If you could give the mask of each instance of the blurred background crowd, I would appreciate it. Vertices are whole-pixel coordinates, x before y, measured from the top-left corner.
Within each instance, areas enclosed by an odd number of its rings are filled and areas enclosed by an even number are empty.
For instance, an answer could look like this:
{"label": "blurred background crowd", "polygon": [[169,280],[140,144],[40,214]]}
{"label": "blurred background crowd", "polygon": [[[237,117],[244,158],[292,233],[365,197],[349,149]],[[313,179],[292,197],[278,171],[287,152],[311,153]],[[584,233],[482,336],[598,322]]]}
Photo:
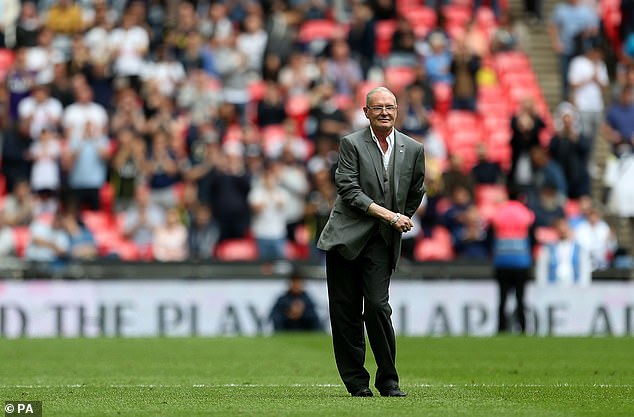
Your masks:
{"label": "blurred background crowd", "polygon": [[[337,195],[334,180],[340,136],[368,125],[362,110],[367,90],[386,84],[398,97],[398,129],[426,144],[426,196],[415,218],[416,227],[404,236],[403,255],[406,260],[490,259],[492,250],[491,219],[512,188],[535,215],[533,235],[537,245],[573,238],[591,257],[593,269],[605,268],[624,255],[629,243],[620,242],[603,217],[608,214],[634,223],[633,148],[634,133],[634,2],[630,0],[569,0],[559,3],[547,17],[539,0],[526,0],[524,16],[512,16],[506,1],[332,0],[228,0],[219,2],[156,0],[48,0],[32,1],[0,0],[0,134],[2,138],[0,254],[51,263],[105,257],[143,261],[321,259],[314,246]],[[561,103],[550,112],[525,48],[531,41],[529,26],[550,32],[552,52],[560,61]],[[607,158],[595,152],[601,141],[610,145]],[[565,218],[570,230],[555,225]]]}

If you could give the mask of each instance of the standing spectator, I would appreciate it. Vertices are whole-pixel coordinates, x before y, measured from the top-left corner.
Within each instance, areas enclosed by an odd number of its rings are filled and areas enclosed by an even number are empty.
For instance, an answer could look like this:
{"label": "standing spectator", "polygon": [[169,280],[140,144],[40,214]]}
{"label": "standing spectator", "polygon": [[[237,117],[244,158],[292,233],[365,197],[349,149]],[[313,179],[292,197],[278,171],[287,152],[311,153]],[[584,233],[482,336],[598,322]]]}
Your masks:
{"label": "standing spectator", "polygon": [[314,257],[317,252],[316,243],[328,219],[336,198],[336,190],[335,185],[331,177],[329,169],[325,168],[315,171],[312,176],[313,190],[307,195],[306,212],[305,217],[307,227],[312,238],[312,247]]}
{"label": "standing spectator", "polygon": [[227,5],[221,2],[213,2],[209,7],[207,17],[202,19],[199,25],[200,32],[206,39],[210,40],[213,47],[218,47],[228,41],[234,30],[233,25],[229,18],[227,16]]}
{"label": "standing spectator", "polygon": [[282,124],[286,117],[284,98],[278,84],[274,82],[267,82],[264,96],[262,100],[257,103],[257,123],[259,127],[263,127],[271,125],[277,125]]}
{"label": "standing spectator", "polygon": [[15,33],[16,41],[15,46],[16,48],[29,47],[34,47],[37,43],[38,34],[42,25],[42,22],[38,14],[36,2],[34,1],[23,1],[21,5],[20,15],[16,24]]}
{"label": "standing spectator", "polygon": [[358,83],[362,82],[363,76],[362,70],[358,62],[353,59],[350,53],[350,47],[344,39],[336,39],[331,43],[330,58],[326,61],[325,74],[326,78],[333,82],[337,94],[353,95]]}
{"label": "standing spectator", "polygon": [[509,191],[509,200],[503,203],[494,214],[492,220],[492,226],[494,238],[493,251],[493,262],[495,270],[495,275],[499,288],[498,333],[509,331],[506,310],[506,301],[510,290],[514,288],[517,302],[516,310],[520,327],[522,333],[526,332],[526,325],[524,301],[524,287],[529,278],[529,274],[532,263],[530,239],[530,230],[536,216],[523,204],[518,201],[518,191],[512,187]]}
{"label": "standing spectator", "polygon": [[476,55],[471,53],[467,47],[464,41],[458,41],[456,46],[451,63],[450,70],[453,80],[453,96],[452,108],[460,110],[475,111],[476,107],[477,93],[477,88],[476,75],[480,67],[480,58]]}
{"label": "standing spectator", "polygon": [[50,96],[48,86],[38,84],[32,87],[31,96],[27,97],[20,101],[18,108],[20,122],[23,126],[24,131],[29,133],[31,138],[37,140],[41,131],[45,127],[56,129],[60,128],[60,123],[63,112],[62,104],[56,99]]}
{"label": "standing spectator", "polygon": [[109,37],[110,50],[114,60],[113,65],[115,74],[124,77],[128,78],[133,88],[138,91],[140,86],[139,78],[143,68],[143,62],[149,47],[149,36],[145,29],[140,26],[136,25],[136,19],[134,15],[131,11],[126,11],[123,16],[121,26],[112,30]]}
{"label": "standing spectator", "polygon": [[457,153],[452,153],[449,157],[449,166],[446,172],[442,173],[442,178],[443,188],[445,196],[452,198],[454,195],[455,189],[460,187],[466,190],[469,197],[472,198],[474,195],[474,187],[475,189],[474,179],[469,172],[465,173],[463,158]]}
{"label": "standing spectator", "polygon": [[145,64],[140,74],[143,81],[149,83],[156,85],[158,90],[162,95],[172,97],[183,82],[186,77],[185,69],[181,62],[177,61],[173,53],[165,43],[158,46],[153,60]]}
{"label": "standing spectator", "polygon": [[92,125],[92,129],[95,129],[95,134],[105,134],[108,126],[108,116],[104,108],[93,101],[93,94],[91,88],[83,81],[76,88],[76,93],[77,101],[66,108],[63,116],[62,123],[65,130],[65,137],[70,140],[83,136],[89,123]]}
{"label": "standing spectator", "polygon": [[15,26],[19,15],[20,7],[20,2],[16,0],[3,0],[0,4],[0,48],[4,48],[12,46],[15,44]]}
{"label": "standing spectator", "polygon": [[32,163],[28,156],[30,147],[32,142],[29,136],[23,135],[14,124],[2,130],[2,141],[1,164],[0,169],[6,181],[6,188],[8,192],[12,192],[18,180],[30,178],[31,168]]}
{"label": "standing spectator", "polygon": [[15,61],[6,76],[5,81],[9,91],[9,117],[13,120],[18,120],[19,115],[18,110],[19,102],[30,94],[31,89],[36,83],[37,71],[29,70],[26,64],[26,56],[27,52],[25,48],[18,48],[15,54]]}
{"label": "standing spectator", "polygon": [[483,144],[477,144],[478,161],[471,170],[471,175],[473,178],[476,185],[485,184],[497,184],[503,182],[503,174],[501,166],[498,162],[490,161],[487,158],[487,147]]}
{"label": "standing spectator", "polygon": [[110,61],[110,56],[109,37],[114,25],[111,11],[106,0],[95,0],[93,5],[94,9],[94,17],[92,25],[86,32],[83,38],[83,41],[89,52],[92,61],[103,60]]}
{"label": "standing spectator", "polygon": [[43,28],[38,35],[37,45],[28,49],[26,57],[26,64],[28,69],[36,73],[37,83],[43,84],[47,84],[53,81],[54,73],[52,64],[59,63],[64,63],[68,60],[62,51],[59,50],[53,43],[55,34],[49,29]]}
{"label": "standing spectator", "polygon": [[466,187],[462,185],[456,185],[453,190],[450,196],[450,204],[449,208],[445,213],[443,217],[443,224],[450,232],[454,246],[459,239],[462,232],[467,222],[466,213],[473,204],[471,195]]}
{"label": "standing spectator", "polygon": [[305,205],[307,195],[309,191],[309,184],[305,167],[295,155],[290,144],[283,148],[281,156],[279,171],[279,177],[280,185],[285,191],[287,195],[287,202],[283,215],[286,220],[287,232],[287,239],[290,241],[296,241],[296,237],[295,233],[298,227],[304,223]]}
{"label": "standing spectator", "polygon": [[587,219],[579,224],[575,230],[575,237],[578,244],[590,254],[592,271],[608,268],[610,260],[617,248],[617,242],[615,234],[607,223],[602,219],[600,210],[596,207],[591,207]]}
{"label": "standing spectator", "polygon": [[33,162],[33,166],[31,172],[31,188],[42,197],[47,197],[56,194],[59,189],[61,184],[60,167],[60,161],[62,154],[62,150],[60,140],[53,128],[47,126],[42,129],[39,136],[39,140],[31,145],[29,152],[29,156]]}
{"label": "standing spectator", "polygon": [[255,75],[261,73],[263,66],[264,54],[267,42],[267,33],[263,28],[263,24],[261,16],[255,12],[250,12],[243,21],[243,31],[237,37],[236,42],[236,46],[248,59],[247,68]]}
{"label": "standing spectator", "polygon": [[158,261],[164,262],[169,261],[185,261],[188,256],[187,230],[180,220],[178,209],[174,207],[167,209],[165,223],[157,227],[154,232],[152,242],[152,246],[154,258]]}
{"label": "standing spectator", "polygon": [[183,57],[187,44],[188,39],[190,36],[198,31],[198,21],[194,4],[190,2],[185,1],[183,2],[177,2],[177,15],[173,25],[167,32],[165,39],[167,52],[179,60]]}
{"label": "standing spectator", "polygon": [[225,44],[215,49],[214,59],[216,70],[218,71],[223,89],[224,100],[229,103],[235,106],[242,121],[244,121],[246,106],[250,99],[248,85],[250,77],[248,57],[240,50],[236,48],[236,35],[231,35]]}
{"label": "standing spectator", "polygon": [[547,150],[538,146],[531,149],[531,158],[533,166],[533,180],[529,189],[529,204],[533,201],[533,197],[544,187],[554,190],[554,195],[559,202],[563,202],[567,195],[567,185],[565,175],[560,165],[551,158]]}
{"label": "standing spectator", "polygon": [[173,206],[176,202],[173,187],[180,179],[180,170],[177,161],[176,155],[169,145],[169,134],[164,131],[158,131],[153,135],[151,147],[144,168],[144,175],[148,178],[148,182],[151,190],[152,200],[156,203],[168,207]]}
{"label": "standing spectator", "polygon": [[529,201],[529,208],[535,213],[535,227],[553,227],[557,219],[565,216],[564,209],[561,196],[558,192],[557,187],[554,183],[547,181],[536,191],[536,196],[531,197]]}
{"label": "standing spectator", "polygon": [[572,97],[572,101],[578,110],[581,133],[589,142],[590,146],[589,160],[592,160],[592,153],[598,130],[604,118],[603,94],[609,84],[607,69],[605,63],[602,59],[602,54],[597,37],[584,43],[585,53],[576,57],[571,61],[568,76]]}
{"label": "standing spectator", "polygon": [[45,24],[47,29],[55,33],[54,43],[58,49],[62,51],[67,57],[70,57],[72,43],[72,39],[75,35],[79,35],[84,30],[85,24],[81,7],[73,0],[58,0],[47,10]]}
{"label": "standing spectator", "polygon": [[118,146],[112,158],[110,174],[115,196],[115,207],[117,211],[123,210],[128,208],[134,197],[134,191],[137,185],[143,182],[143,170],[145,165],[146,151],[146,147],[145,142],[130,129],[122,129],[116,136]]}
{"label": "standing spectator", "polygon": [[219,238],[220,230],[212,215],[211,209],[206,204],[198,204],[194,210],[194,215],[188,233],[188,252],[191,259],[196,260],[208,260],[212,258]]}
{"label": "standing spectator", "polygon": [[88,122],[83,135],[70,138],[66,158],[66,166],[69,171],[68,179],[73,199],[79,208],[87,207],[91,210],[100,210],[100,204],[99,191],[106,181],[107,177],[107,163],[110,157],[110,144],[101,129]]}
{"label": "standing spectator", "polygon": [[279,83],[287,92],[288,96],[303,94],[307,94],[312,83],[316,80],[319,75],[319,69],[315,63],[313,57],[301,51],[294,50],[289,57],[289,62],[281,68],[279,75]]}
{"label": "standing spectator", "polygon": [[533,180],[533,170],[531,162],[531,149],[540,145],[539,135],[546,125],[536,111],[534,100],[528,97],[522,100],[518,113],[513,116],[511,120],[511,129],[512,131],[511,144],[512,155],[511,160],[511,166],[509,174],[509,184],[514,188],[527,189]]}
{"label": "standing spectator", "polygon": [[558,108],[559,117],[561,121],[559,130],[551,140],[549,147],[552,158],[562,169],[565,176],[567,187],[567,198],[576,199],[584,195],[589,195],[590,191],[590,180],[588,170],[589,156],[591,144],[589,138],[586,137],[583,131],[579,131],[579,127],[576,122],[578,117],[574,107],[566,103],[562,103]]}
{"label": "standing spectator", "polygon": [[341,132],[348,130],[348,121],[346,115],[342,110],[338,108],[335,98],[336,91],[334,85],[330,82],[326,80],[319,83],[313,90],[311,108],[306,122],[305,129],[308,137],[315,141],[319,138],[325,137],[336,143]]}
{"label": "standing spectator", "polygon": [[375,24],[371,10],[366,3],[358,2],[352,3],[352,10],[350,26],[347,39],[352,55],[360,64],[365,78],[371,66],[374,62],[375,54]]}
{"label": "standing spectator", "polygon": [[265,168],[260,179],[250,191],[248,198],[253,214],[252,219],[252,231],[257,243],[259,258],[264,261],[271,261],[283,259],[287,233],[286,226],[286,219],[284,215],[288,201],[288,195],[280,183],[279,170],[273,164],[269,164]]}
{"label": "standing spectator", "polygon": [[432,107],[429,107],[426,101],[426,94],[424,85],[416,83],[409,85],[406,89],[406,98],[401,105],[402,109],[400,113],[401,117],[401,131],[406,134],[418,138],[423,138],[428,132],[431,124],[430,120]]}
{"label": "standing spectator", "polygon": [[318,331],[322,330],[322,326],[318,317],[315,304],[304,288],[303,278],[296,269],[294,270],[290,278],[288,290],[277,299],[270,313],[270,319],[276,332],[283,331]]}
{"label": "standing spectator", "polygon": [[219,158],[210,175],[209,182],[209,196],[212,209],[220,227],[220,241],[227,239],[244,238],[249,230],[251,222],[251,211],[248,201],[248,197],[251,186],[251,175],[246,169],[242,152],[232,151]]}
{"label": "standing spectator", "polygon": [[559,57],[559,64],[562,98],[563,102],[569,100],[568,75],[570,63],[572,59],[576,54],[576,38],[584,34],[595,34],[599,26],[599,20],[595,11],[586,4],[578,0],[566,0],[565,2],[561,2],[556,5],[549,24],[549,32],[552,45],[556,53]]}
{"label": "standing spectator", "polygon": [[557,242],[543,246],[538,256],[536,268],[536,283],[541,286],[552,285],[564,287],[576,286],[585,287],[590,285],[591,281],[591,261],[589,253],[578,243],[574,239],[574,235],[566,217],[563,217],[556,220],[554,225],[557,230],[559,238]]}
{"label": "standing spectator", "polygon": [[27,226],[32,222],[35,212],[35,201],[31,193],[30,183],[24,179],[17,179],[13,192],[6,196],[2,211],[4,215],[4,220],[5,224],[12,227],[17,226]]}

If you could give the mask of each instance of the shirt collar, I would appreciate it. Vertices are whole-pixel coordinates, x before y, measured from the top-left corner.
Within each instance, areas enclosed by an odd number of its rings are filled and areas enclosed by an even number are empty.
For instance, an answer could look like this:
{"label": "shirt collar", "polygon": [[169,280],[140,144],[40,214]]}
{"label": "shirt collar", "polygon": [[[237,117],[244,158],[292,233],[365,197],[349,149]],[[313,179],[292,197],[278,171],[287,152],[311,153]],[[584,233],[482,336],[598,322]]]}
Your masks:
{"label": "shirt collar", "polygon": [[[395,128],[393,127],[390,133],[386,138],[388,145],[389,148],[392,148],[394,144],[395,132]],[[378,145],[379,145],[378,139],[375,134],[371,126],[370,125],[370,130],[373,141]]]}

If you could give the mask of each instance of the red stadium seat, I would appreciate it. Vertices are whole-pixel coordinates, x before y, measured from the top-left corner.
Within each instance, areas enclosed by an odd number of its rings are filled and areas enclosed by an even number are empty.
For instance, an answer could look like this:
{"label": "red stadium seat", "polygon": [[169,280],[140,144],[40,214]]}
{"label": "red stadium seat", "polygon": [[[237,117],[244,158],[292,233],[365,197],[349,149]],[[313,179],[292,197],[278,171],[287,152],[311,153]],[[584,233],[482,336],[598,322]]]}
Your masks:
{"label": "red stadium seat", "polygon": [[249,100],[253,103],[262,100],[265,94],[267,87],[265,81],[254,81],[248,84]]}
{"label": "red stadium seat", "polygon": [[254,261],[258,259],[258,254],[257,247],[254,240],[250,239],[233,239],[220,242],[216,248],[216,256],[218,260],[227,262],[242,261]]}
{"label": "red stadium seat", "polygon": [[414,258],[418,261],[448,261],[453,259],[454,255],[449,232],[443,226],[438,226],[433,229],[432,238],[425,238],[417,242],[414,252]]}
{"label": "red stadium seat", "polygon": [[416,77],[416,73],[415,69],[411,67],[399,66],[389,67],[385,68],[384,73],[385,81],[389,88],[391,88],[394,92],[398,94],[404,88],[410,84],[414,81]]}
{"label": "red stadium seat", "polygon": [[378,57],[385,57],[389,54],[391,50],[392,38],[397,26],[397,22],[394,20],[380,20],[375,23],[375,51]]}
{"label": "red stadium seat", "polygon": [[538,243],[543,245],[544,244],[554,243],[558,241],[559,237],[557,230],[553,227],[548,227],[542,226],[536,228],[535,233],[535,238]]}
{"label": "red stadium seat", "polygon": [[505,185],[477,185],[475,192],[475,197],[476,205],[498,204],[507,200],[508,196]]}
{"label": "red stadium seat", "polygon": [[315,19],[313,20],[308,20],[301,24],[298,36],[299,41],[305,43],[311,42],[317,40],[329,40],[342,33],[343,28],[335,22],[327,19]]}
{"label": "red stadium seat", "polygon": [[2,82],[12,66],[15,59],[14,52],[9,49],[0,48],[0,82]]}
{"label": "red stadium seat", "polygon": [[411,25],[417,38],[423,38],[432,29],[436,26],[437,20],[436,12],[432,8],[424,6],[419,6],[406,9],[401,11],[401,15],[407,19]]}
{"label": "red stadium seat", "polygon": [[435,109],[438,113],[443,114],[447,113],[451,107],[452,97],[452,88],[450,84],[446,83],[434,83],[432,87],[435,100]]}
{"label": "red stadium seat", "polygon": [[23,257],[30,242],[30,231],[29,227],[23,226],[18,226],[13,228],[13,236],[15,247],[15,251],[17,256],[21,258]]}
{"label": "red stadium seat", "polygon": [[580,215],[581,211],[579,200],[573,199],[568,199],[565,204],[564,207],[564,211],[566,215],[566,217],[570,218],[573,217]]}

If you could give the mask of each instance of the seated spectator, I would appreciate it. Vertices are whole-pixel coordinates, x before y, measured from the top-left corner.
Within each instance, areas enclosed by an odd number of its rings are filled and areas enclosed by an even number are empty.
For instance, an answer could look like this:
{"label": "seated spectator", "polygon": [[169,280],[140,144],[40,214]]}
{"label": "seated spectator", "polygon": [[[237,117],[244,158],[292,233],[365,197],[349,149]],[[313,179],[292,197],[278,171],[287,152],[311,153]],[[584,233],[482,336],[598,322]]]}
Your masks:
{"label": "seated spectator", "polygon": [[96,258],[98,254],[96,243],[92,233],[80,222],[77,211],[73,208],[65,211],[62,215],[62,225],[68,237],[69,244],[68,255],[70,259],[79,260],[90,260]]}
{"label": "seated spectator", "polygon": [[418,58],[415,47],[416,41],[415,33],[411,24],[407,18],[402,15],[397,21],[397,26],[392,36],[392,41],[390,50],[390,54],[387,61],[387,65],[392,66],[403,66],[414,67],[417,63]]}
{"label": "seated spectator", "polygon": [[430,53],[425,58],[425,68],[429,81],[433,84],[440,82],[451,84],[453,84],[453,76],[451,72],[451,63],[453,58],[448,46],[448,41],[446,37],[440,33],[436,32],[431,34],[429,38]]}
{"label": "seated spectator", "polygon": [[36,201],[31,193],[31,189],[28,181],[24,179],[18,179],[15,185],[13,192],[6,196],[3,208],[4,222],[9,226],[28,226],[33,219],[35,213]]}
{"label": "seated spectator", "polygon": [[477,207],[470,205],[464,214],[464,223],[457,235],[457,239],[454,243],[454,249],[457,256],[464,259],[483,260],[488,259],[490,251],[490,241],[486,226],[479,213]]}
{"label": "seated spectator", "polygon": [[557,162],[552,160],[547,150],[539,146],[537,146],[531,149],[531,158],[533,166],[533,177],[531,185],[528,195],[529,199],[529,203],[534,199],[539,192],[546,184],[555,190],[558,200],[563,201],[567,195],[567,185],[565,176],[561,167]]}
{"label": "seated spectator", "polygon": [[549,149],[552,159],[562,168],[566,181],[568,198],[576,199],[584,195],[589,195],[590,191],[590,176],[588,171],[589,157],[591,145],[591,140],[580,131],[580,127],[576,118],[576,112],[571,105],[565,106],[560,105],[559,110],[561,120],[561,124],[560,128],[550,142]]}
{"label": "seated spectator", "polygon": [[68,181],[72,194],[71,199],[81,208],[86,207],[91,210],[99,210],[101,205],[99,191],[106,181],[107,177],[107,162],[110,157],[110,142],[100,129],[88,121],[83,135],[71,138],[69,142],[66,164],[69,171]]}
{"label": "seated spectator", "polygon": [[125,213],[123,227],[123,234],[126,239],[130,239],[142,249],[147,250],[152,243],[155,229],[164,223],[164,210],[159,206],[152,203],[151,200],[150,191],[144,186],[137,186],[135,192],[135,203]]}
{"label": "seated spectator", "polygon": [[556,220],[554,224],[558,232],[559,238],[557,242],[543,246],[539,253],[536,266],[536,284],[543,286],[550,285],[564,287],[578,286],[583,287],[589,286],[591,281],[591,259],[589,253],[578,243],[574,240],[574,236],[571,228],[566,218],[562,217]]}
{"label": "seated spectator", "polygon": [[471,173],[476,185],[477,184],[498,184],[502,182],[503,178],[503,174],[502,169],[499,163],[487,160],[487,150],[486,146],[482,144],[478,144],[477,150],[478,154],[478,160],[476,164],[472,169]]}
{"label": "seated spectator", "polygon": [[155,228],[152,243],[152,251],[155,259],[162,262],[175,261],[185,261],[188,257],[187,230],[180,220],[178,208],[172,207],[167,210],[165,218],[165,223]]}
{"label": "seated spectator", "polygon": [[270,261],[283,259],[287,233],[285,211],[289,202],[288,192],[282,187],[279,168],[270,162],[265,168],[260,179],[254,185],[249,194],[249,203],[253,212],[252,219],[252,229],[258,248],[259,258],[264,261]]}
{"label": "seated spectator", "polygon": [[302,276],[295,270],[291,275],[288,290],[277,299],[270,313],[270,319],[276,332],[287,331],[321,331],[323,328],[318,316],[315,305],[312,299],[305,290]]}
{"label": "seated spectator", "polygon": [[0,210],[0,256],[7,257],[15,254],[16,244],[13,230],[10,226],[6,221],[6,215],[4,210]]}
{"label": "seated spectator", "polygon": [[280,89],[276,83],[270,82],[266,85],[265,95],[262,100],[257,103],[257,122],[259,127],[282,124],[286,118],[285,104]]}
{"label": "seated spectator", "polygon": [[535,227],[552,227],[557,219],[565,216],[562,201],[555,184],[546,181],[539,190],[536,197],[531,198],[528,205],[535,215]]}
{"label": "seated spectator", "polygon": [[406,92],[406,97],[400,105],[399,114],[401,121],[401,125],[400,130],[405,134],[416,137],[423,137],[428,133],[430,126],[431,107],[427,107],[425,98],[426,94],[423,85],[419,84],[412,84],[407,87]]}
{"label": "seated spectator", "polygon": [[451,200],[449,209],[443,214],[443,224],[449,231],[452,237],[452,242],[454,246],[459,239],[462,232],[467,223],[467,219],[466,214],[468,210],[473,204],[472,196],[471,195],[466,187],[462,185],[457,185],[454,188],[450,197]]}
{"label": "seated spectator", "polygon": [[634,152],[634,86],[626,85],[621,89],[618,100],[612,103],[607,110],[605,128],[606,132],[605,136],[611,144],[613,153],[618,156]]}
{"label": "seated spectator", "polygon": [[449,169],[443,173],[442,178],[444,194],[445,196],[450,197],[454,195],[454,191],[457,187],[461,187],[467,190],[469,196],[473,197],[474,193],[474,180],[471,175],[465,175],[462,157],[456,153],[452,153],[449,158]]}
{"label": "seated spectator", "polygon": [[188,237],[188,249],[190,258],[194,260],[207,260],[211,259],[218,241],[220,233],[218,226],[213,218],[211,210],[207,205],[202,204],[198,204],[194,211],[194,215],[189,228]]}
{"label": "seated spectator", "polygon": [[610,260],[617,248],[617,243],[615,234],[605,220],[602,219],[601,213],[597,207],[592,207],[589,212],[587,220],[581,222],[575,230],[575,235],[577,243],[590,254],[592,271],[608,268]]}
{"label": "seated spectator", "polygon": [[61,266],[69,254],[70,244],[70,240],[63,227],[62,220],[62,214],[58,212],[54,214],[52,221],[44,218],[35,220],[30,227],[30,241],[25,254],[25,258],[30,261],[45,262],[49,263],[54,267]]}

